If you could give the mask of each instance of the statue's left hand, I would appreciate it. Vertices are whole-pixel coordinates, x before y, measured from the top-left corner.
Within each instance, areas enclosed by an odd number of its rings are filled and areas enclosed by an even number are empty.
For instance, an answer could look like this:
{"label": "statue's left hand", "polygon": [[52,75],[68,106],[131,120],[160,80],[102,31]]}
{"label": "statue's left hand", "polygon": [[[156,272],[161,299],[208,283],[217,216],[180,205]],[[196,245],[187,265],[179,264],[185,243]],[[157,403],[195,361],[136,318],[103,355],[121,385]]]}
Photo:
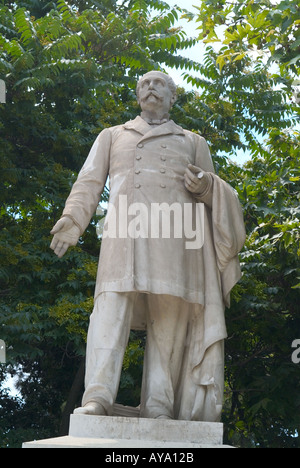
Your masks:
{"label": "statue's left hand", "polygon": [[184,182],[186,189],[193,193],[198,194],[199,194],[207,187],[206,173],[202,171],[202,169],[198,167],[191,164],[189,164],[188,167],[185,172],[184,177]]}

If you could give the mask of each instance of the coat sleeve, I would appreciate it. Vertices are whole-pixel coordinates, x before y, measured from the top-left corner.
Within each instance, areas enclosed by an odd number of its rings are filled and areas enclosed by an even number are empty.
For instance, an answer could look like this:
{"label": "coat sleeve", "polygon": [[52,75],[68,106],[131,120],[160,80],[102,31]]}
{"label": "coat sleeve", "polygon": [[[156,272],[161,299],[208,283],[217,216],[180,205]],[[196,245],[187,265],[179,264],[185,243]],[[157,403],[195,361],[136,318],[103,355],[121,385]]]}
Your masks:
{"label": "coat sleeve", "polygon": [[205,139],[195,134],[195,147],[196,151],[195,158],[195,165],[201,168],[203,171],[208,172],[215,173],[214,168],[209,148]]}
{"label": "coat sleeve", "polygon": [[82,235],[89,223],[91,218],[95,212],[106,182],[109,170],[109,166],[111,139],[111,133],[109,129],[104,129],[99,135],[95,141],[72,189],[69,196],[66,201],[62,216],[67,216],[71,218],[80,229]]}

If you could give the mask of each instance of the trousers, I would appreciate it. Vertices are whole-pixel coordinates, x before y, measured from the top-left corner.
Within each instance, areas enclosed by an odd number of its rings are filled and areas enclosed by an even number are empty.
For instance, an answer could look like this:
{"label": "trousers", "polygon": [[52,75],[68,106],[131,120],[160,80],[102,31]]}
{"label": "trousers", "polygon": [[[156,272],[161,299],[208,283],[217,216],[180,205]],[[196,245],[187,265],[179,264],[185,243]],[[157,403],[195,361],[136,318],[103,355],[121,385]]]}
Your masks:
{"label": "trousers", "polygon": [[[180,376],[187,336],[189,313],[189,303],[177,297],[166,295],[145,294],[145,298],[147,323],[147,337],[144,362],[141,403],[141,417],[155,418],[160,417],[174,418],[174,410],[175,394]],[[82,404],[83,406],[92,401],[100,403],[105,409],[107,414],[111,415],[118,390],[124,354],[128,342],[133,311],[138,294],[144,294],[139,292],[103,292],[96,298],[89,325],[87,341],[85,387]]]}

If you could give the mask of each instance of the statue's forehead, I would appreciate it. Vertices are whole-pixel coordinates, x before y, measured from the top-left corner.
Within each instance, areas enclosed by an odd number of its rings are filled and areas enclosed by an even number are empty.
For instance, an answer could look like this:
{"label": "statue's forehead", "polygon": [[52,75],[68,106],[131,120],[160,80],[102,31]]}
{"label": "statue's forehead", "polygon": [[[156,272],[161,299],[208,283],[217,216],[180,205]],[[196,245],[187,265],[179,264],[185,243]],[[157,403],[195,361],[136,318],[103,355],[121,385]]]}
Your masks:
{"label": "statue's forehead", "polygon": [[167,76],[159,72],[153,71],[154,72],[149,72],[142,76],[141,81],[142,82],[146,80],[153,79],[159,79],[164,81],[164,82],[168,81],[166,80]]}

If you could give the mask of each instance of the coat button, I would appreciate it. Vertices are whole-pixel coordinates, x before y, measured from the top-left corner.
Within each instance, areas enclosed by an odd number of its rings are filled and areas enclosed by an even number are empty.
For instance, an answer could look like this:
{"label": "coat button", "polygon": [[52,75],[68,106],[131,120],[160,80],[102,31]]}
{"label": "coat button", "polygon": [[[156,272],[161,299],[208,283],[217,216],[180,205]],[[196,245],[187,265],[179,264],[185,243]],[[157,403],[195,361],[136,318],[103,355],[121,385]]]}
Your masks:
{"label": "coat button", "polygon": [[138,154],[136,157],[136,160],[140,160],[141,158],[140,154],[139,156]]}
{"label": "coat button", "polygon": [[166,161],[166,157],[162,155],[160,158],[162,161]]}
{"label": "coat button", "polygon": [[141,187],[142,186],[138,183],[136,183],[135,185],[135,189],[136,187],[137,189]]}
{"label": "coat button", "polygon": [[167,148],[167,145],[165,144],[161,144],[162,149],[163,148]]}
{"label": "coat button", "polygon": [[137,146],[139,147],[137,148],[143,148],[144,144],[143,146],[143,143],[139,143]]}
{"label": "coat button", "polygon": [[161,188],[166,188],[166,185],[162,183],[160,185]]}
{"label": "coat button", "polygon": [[135,172],[135,174],[140,174],[140,170],[138,169],[136,169]]}
{"label": "coat button", "polygon": [[160,168],[160,173],[164,173],[167,171],[163,168]]}

